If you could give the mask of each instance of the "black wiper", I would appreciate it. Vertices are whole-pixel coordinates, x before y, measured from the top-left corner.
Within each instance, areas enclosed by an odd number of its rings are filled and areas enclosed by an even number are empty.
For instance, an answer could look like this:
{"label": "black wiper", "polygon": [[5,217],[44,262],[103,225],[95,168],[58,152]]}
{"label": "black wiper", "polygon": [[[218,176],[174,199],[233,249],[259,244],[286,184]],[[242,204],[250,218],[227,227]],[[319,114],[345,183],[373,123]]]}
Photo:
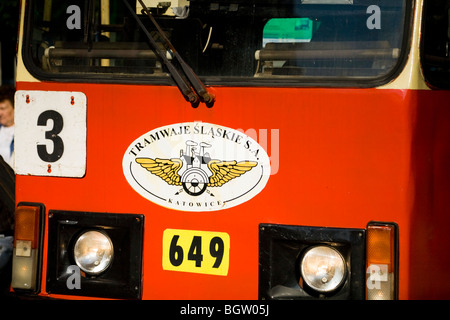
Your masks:
{"label": "black wiper", "polygon": [[94,17],[93,13],[94,9],[93,10],[94,2],[92,1],[85,1],[85,16],[87,17],[84,21],[84,35],[83,39],[84,43],[88,45],[88,50],[89,52],[92,48],[93,44],[92,33],[92,27],[94,24]]}
{"label": "black wiper", "polygon": [[162,61],[169,71],[169,72],[186,100],[194,106],[198,106],[199,98],[182,76],[158,46],[156,42],[150,34],[139,18],[129,4],[127,0],[123,0],[123,1],[147,37],[154,49],[156,53]]}
{"label": "black wiper", "polygon": [[191,103],[193,107],[197,107],[200,101],[205,103],[208,107],[212,107],[215,101],[215,96],[207,91],[205,86],[192,69],[181,57],[164,33],[148,9],[142,1],[138,0],[142,6],[145,12],[158,31],[158,35],[164,40],[170,49],[174,58],[176,58],[182,69],[187,80],[166,56],[162,50],[158,46],[158,45],[129,4],[127,0],[123,0],[123,1],[149,40],[156,53],[167,68],[178,87],[187,101]]}
{"label": "black wiper", "polygon": [[184,61],[177,51],[158,24],[151,13],[143,2],[142,0],[138,0],[142,6],[145,12],[151,21],[158,31],[159,34],[169,47],[172,52],[173,56],[176,58],[195,91],[199,96],[202,102],[206,103],[208,106],[212,106],[215,100],[215,96],[213,94],[209,93],[205,86],[189,65]]}

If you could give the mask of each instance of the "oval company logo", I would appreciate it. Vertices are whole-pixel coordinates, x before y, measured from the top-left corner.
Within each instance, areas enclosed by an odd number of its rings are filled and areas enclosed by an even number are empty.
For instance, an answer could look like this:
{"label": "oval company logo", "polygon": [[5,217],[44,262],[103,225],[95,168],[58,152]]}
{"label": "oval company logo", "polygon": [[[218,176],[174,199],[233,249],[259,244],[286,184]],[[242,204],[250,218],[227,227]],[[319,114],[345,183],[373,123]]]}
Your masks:
{"label": "oval company logo", "polygon": [[186,211],[210,211],[226,209],[248,201],[262,191],[270,176],[270,161],[266,152],[256,141],[239,131],[218,125],[200,122],[179,123],[158,128],[146,133],[132,142],[126,151],[123,160],[123,170],[128,183],[143,197],[155,203],[168,208]]}

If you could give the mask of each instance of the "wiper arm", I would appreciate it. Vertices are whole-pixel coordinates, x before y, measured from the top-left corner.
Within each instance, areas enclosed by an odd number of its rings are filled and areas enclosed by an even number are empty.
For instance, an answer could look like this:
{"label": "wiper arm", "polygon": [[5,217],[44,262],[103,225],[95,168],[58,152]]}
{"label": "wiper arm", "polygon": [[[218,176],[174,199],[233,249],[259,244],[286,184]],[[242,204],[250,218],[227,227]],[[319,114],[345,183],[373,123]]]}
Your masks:
{"label": "wiper arm", "polygon": [[209,92],[199,78],[192,69],[182,58],[177,51],[158,24],[151,13],[143,2],[142,0],[138,0],[142,6],[145,12],[150,19],[153,24],[156,28],[159,34],[169,47],[172,52],[173,56],[177,59],[189,81],[194,89],[200,97],[201,100],[209,106],[212,106],[215,100],[215,96]]}
{"label": "wiper arm", "polygon": [[144,9],[157,29],[159,34],[168,45],[172,52],[173,56],[177,59],[189,81],[186,80],[180,72],[171,62],[160,48],[129,4],[127,0],[122,0],[125,4],[142,30],[148,38],[156,53],[167,68],[178,87],[187,101],[191,103],[193,107],[197,107],[200,100],[210,107],[214,104],[215,98],[213,94],[209,93],[204,85],[193,71],[184,61],[180,56],[162,31],[160,27],[154,19],[146,6],[139,0]]}
{"label": "wiper arm", "polygon": [[199,102],[199,98],[182,76],[179,72],[168,59],[166,56],[158,46],[156,42],[145,27],[129,4],[127,0],[122,0],[125,4],[142,30],[148,38],[156,53],[160,58],[169,71],[175,82],[183,95],[187,101],[191,103],[193,106],[197,106]]}

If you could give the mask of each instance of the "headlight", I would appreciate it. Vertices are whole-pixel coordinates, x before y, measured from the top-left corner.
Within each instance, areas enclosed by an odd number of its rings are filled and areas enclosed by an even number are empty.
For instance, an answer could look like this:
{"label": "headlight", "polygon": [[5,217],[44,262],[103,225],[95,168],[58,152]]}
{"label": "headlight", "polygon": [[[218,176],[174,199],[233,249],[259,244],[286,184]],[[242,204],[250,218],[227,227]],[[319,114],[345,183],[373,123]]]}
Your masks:
{"label": "headlight", "polygon": [[94,275],[100,274],[108,268],[112,262],[114,254],[113,244],[110,238],[105,233],[98,231],[88,231],[81,234],[77,239],[74,246],[73,253],[75,262],[80,268],[80,269],[89,274]]}
{"label": "headlight", "polygon": [[341,254],[334,248],[326,246],[316,246],[311,248],[305,253],[301,262],[301,275],[307,285],[314,290],[321,292],[330,292],[338,288],[342,284],[345,279],[346,273],[346,265],[345,260]]}

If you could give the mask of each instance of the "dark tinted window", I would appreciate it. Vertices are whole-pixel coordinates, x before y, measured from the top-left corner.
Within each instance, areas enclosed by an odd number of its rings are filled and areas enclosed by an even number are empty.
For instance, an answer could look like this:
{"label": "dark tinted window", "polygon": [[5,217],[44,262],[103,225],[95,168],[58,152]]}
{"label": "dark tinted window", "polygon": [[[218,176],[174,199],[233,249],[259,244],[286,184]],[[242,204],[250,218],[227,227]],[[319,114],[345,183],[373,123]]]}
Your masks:
{"label": "dark tinted window", "polygon": [[422,46],[422,65],[424,74],[426,79],[431,85],[444,88],[450,88],[450,0],[426,0],[424,7],[424,18]]}
{"label": "dark tinted window", "polygon": [[[371,1],[367,0],[224,0],[212,1],[200,0],[163,2],[146,0],[155,18],[182,57],[205,82],[210,84],[228,82],[247,85],[258,84],[270,85],[278,83],[293,84],[328,82],[334,84],[380,79],[390,74],[397,64],[401,55],[406,15],[404,0]],[[28,66],[40,77],[55,79],[128,79],[132,81],[150,81],[164,83],[170,80],[167,69],[155,53],[147,38],[121,0],[33,0],[29,9],[29,29],[25,30],[27,44],[24,55]],[[141,10],[139,2],[128,1],[167,57],[171,58],[170,49],[161,40],[150,20]]]}

